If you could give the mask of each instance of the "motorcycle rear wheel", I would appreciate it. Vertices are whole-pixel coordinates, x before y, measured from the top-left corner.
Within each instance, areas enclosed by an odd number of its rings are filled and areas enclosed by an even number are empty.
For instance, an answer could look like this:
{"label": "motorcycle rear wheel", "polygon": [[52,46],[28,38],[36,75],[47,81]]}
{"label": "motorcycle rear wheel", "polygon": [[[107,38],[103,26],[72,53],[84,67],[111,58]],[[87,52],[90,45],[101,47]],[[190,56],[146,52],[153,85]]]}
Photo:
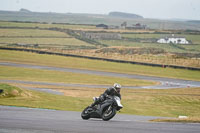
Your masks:
{"label": "motorcycle rear wheel", "polygon": [[82,111],[81,115],[82,119],[87,120],[90,118],[90,115],[87,111],[89,107],[87,107]]}
{"label": "motorcycle rear wheel", "polygon": [[112,109],[108,110],[109,108],[105,110],[102,116],[102,119],[105,121],[107,121],[113,118],[116,114],[116,109],[114,108],[110,108]]}

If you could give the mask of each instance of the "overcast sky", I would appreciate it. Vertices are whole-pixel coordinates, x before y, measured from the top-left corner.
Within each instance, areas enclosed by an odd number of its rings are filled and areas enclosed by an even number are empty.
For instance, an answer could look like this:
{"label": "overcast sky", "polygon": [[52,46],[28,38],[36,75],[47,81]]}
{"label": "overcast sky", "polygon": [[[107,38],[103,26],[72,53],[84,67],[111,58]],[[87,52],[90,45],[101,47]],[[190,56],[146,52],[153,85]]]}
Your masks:
{"label": "overcast sky", "polygon": [[33,11],[44,12],[50,12],[67,13],[71,12],[72,13],[90,13],[103,14],[107,14],[112,11],[118,11],[137,14],[141,15],[146,18],[156,18],[167,19],[174,18],[187,19],[191,19],[200,20],[200,0],[0,0],[0,10],[10,10],[15,11],[19,10],[23,8]]}

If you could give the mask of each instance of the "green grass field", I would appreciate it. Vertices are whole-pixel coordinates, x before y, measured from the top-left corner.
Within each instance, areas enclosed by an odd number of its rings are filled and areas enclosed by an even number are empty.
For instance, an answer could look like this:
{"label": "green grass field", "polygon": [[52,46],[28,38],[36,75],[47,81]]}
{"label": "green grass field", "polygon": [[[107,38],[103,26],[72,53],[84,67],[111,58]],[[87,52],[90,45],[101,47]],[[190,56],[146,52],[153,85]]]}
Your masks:
{"label": "green grass field", "polygon": [[53,37],[51,38],[56,37],[71,37],[67,34],[62,32],[47,30],[33,29],[1,29],[0,27],[0,37],[13,37],[17,36],[18,37]]}
{"label": "green grass field", "polygon": [[52,48],[57,47],[61,49],[66,47],[64,46],[92,46],[92,45],[83,41],[75,39],[76,38],[33,38],[29,37],[28,39],[28,37],[24,38],[9,38],[3,37],[5,38],[1,38],[0,41],[1,44],[27,44],[25,45],[32,44],[37,44],[40,46],[38,47],[45,48]]}
{"label": "green grass field", "polygon": [[157,38],[157,39],[163,36],[164,35],[168,35],[166,34],[147,34],[143,33],[145,34],[122,34],[122,37],[129,38],[144,38],[142,39],[149,38]]}
{"label": "green grass field", "polygon": [[78,29],[76,30],[81,29],[93,29],[97,27],[95,26],[82,25],[78,25],[66,24],[68,25],[62,24],[48,24],[32,23],[26,23],[20,22],[18,23],[14,22],[10,22],[0,21],[0,27],[20,27],[18,28],[23,27],[29,27],[33,28],[37,27],[42,28],[55,28],[53,27],[64,29]]}
{"label": "green grass field", "polygon": [[90,47],[94,46],[86,42],[82,41],[70,36],[67,34],[63,32],[54,31],[48,30],[30,29],[0,29],[0,42],[1,46],[19,46],[30,47],[34,45],[37,45],[38,48],[47,48],[45,49],[51,48],[62,49],[66,49],[69,47],[75,47],[79,46],[79,47],[83,46],[85,47],[90,46]]}

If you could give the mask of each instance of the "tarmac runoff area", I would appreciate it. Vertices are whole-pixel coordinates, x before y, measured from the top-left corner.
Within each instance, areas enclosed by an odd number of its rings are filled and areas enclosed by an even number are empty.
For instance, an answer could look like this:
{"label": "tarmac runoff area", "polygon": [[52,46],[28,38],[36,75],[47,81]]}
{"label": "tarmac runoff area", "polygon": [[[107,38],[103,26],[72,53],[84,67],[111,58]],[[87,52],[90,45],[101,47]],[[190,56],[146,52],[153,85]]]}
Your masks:
{"label": "tarmac runoff area", "polygon": [[[4,62],[0,62],[0,65],[3,66],[9,66],[27,68],[37,69],[48,70],[58,71],[67,72],[78,73],[96,75],[106,76],[115,77],[120,77],[136,79],[152,81],[155,81],[160,83],[159,85],[151,86],[123,86],[123,88],[136,89],[164,89],[181,88],[196,87],[200,87],[200,81],[184,80],[169,78],[158,77],[152,76],[148,76],[132,74],[119,73],[111,72],[99,71],[91,70],[79,69],[67,68],[63,68],[47,66],[34,65],[26,64],[21,64]],[[77,84],[57,83],[41,82],[31,81],[11,80],[0,80],[0,82],[5,83],[17,83],[24,84],[41,85],[56,86],[71,87],[75,87],[94,88],[107,88],[111,86],[101,85],[89,85]],[[62,95],[62,93],[57,91],[46,88],[34,88],[26,87],[24,88],[37,90],[55,94]]]}

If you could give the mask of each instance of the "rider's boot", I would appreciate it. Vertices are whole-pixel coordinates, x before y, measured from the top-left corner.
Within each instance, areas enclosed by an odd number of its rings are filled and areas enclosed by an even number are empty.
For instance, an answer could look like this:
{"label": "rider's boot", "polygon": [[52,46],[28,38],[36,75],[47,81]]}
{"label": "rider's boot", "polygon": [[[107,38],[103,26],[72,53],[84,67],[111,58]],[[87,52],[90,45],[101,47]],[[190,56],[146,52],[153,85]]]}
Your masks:
{"label": "rider's boot", "polygon": [[93,103],[88,107],[93,107],[99,103],[99,98],[93,97],[94,103]]}

